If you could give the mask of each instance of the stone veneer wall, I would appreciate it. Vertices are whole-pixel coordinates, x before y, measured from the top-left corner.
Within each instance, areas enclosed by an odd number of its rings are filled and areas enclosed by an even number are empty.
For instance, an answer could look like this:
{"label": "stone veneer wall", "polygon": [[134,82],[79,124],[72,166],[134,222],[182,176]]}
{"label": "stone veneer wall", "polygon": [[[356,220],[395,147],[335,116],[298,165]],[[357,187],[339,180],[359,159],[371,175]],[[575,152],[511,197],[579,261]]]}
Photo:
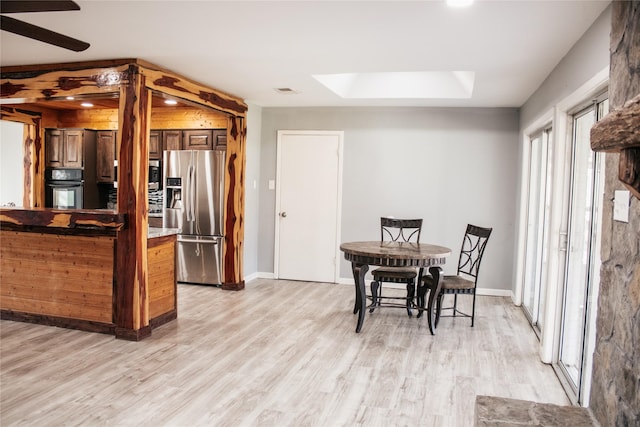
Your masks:
{"label": "stone veneer wall", "polygon": [[[626,189],[618,180],[618,154],[606,154],[606,175],[604,211],[602,234],[602,265],[598,305],[597,326],[590,404],[594,417],[604,426],[640,426],[640,200],[632,196],[628,223],[614,221],[612,217],[614,191]],[[619,109],[624,103],[640,93],[640,1],[614,1],[612,11],[611,52],[611,67],[609,97],[611,109]],[[640,118],[636,130],[640,133]]]}

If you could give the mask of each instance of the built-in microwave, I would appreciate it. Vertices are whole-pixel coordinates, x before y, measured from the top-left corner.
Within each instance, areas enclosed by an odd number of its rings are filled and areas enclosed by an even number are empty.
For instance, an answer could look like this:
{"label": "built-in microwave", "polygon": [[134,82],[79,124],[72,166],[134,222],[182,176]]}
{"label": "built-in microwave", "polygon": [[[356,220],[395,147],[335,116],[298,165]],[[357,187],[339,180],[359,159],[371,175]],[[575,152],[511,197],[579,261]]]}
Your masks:
{"label": "built-in microwave", "polygon": [[[162,181],[161,174],[162,169],[161,166],[161,162],[158,160],[149,160],[148,188],[149,191],[154,191],[162,189],[161,182]],[[116,181],[114,181],[114,188],[117,188],[117,182],[118,170],[117,172],[118,164],[118,160],[114,160],[114,176],[116,177]]]}
{"label": "built-in microwave", "polygon": [[149,191],[161,190],[161,164],[159,160],[149,160]]}

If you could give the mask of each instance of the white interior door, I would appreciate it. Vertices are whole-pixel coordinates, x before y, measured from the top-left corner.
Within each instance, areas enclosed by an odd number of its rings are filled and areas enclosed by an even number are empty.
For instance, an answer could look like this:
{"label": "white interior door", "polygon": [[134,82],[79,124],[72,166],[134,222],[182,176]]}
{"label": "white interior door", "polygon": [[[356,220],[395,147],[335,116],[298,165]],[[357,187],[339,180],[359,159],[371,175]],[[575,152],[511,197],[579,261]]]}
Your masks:
{"label": "white interior door", "polygon": [[342,160],[343,131],[278,131],[277,150],[277,163],[275,260],[274,273],[276,278],[282,279],[327,282],[336,282],[338,278],[338,263],[341,204]]}

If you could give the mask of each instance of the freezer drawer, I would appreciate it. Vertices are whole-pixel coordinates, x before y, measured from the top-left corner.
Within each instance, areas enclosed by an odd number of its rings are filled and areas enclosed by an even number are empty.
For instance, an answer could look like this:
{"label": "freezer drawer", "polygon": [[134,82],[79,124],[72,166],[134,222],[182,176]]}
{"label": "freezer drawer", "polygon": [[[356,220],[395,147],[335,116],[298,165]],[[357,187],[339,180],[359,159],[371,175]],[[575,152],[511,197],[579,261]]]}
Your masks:
{"label": "freezer drawer", "polygon": [[183,236],[179,235],[177,243],[177,282],[200,284],[215,285],[222,285],[222,236],[207,237],[197,236]]}

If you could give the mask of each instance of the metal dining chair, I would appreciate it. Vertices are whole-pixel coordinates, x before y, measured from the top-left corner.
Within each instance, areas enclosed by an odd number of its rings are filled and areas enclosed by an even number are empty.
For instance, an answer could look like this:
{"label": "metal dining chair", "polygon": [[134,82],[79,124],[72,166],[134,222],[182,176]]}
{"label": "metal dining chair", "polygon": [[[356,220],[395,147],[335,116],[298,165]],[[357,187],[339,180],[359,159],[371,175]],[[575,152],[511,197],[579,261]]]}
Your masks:
{"label": "metal dining chair", "polygon": [[[493,228],[485,228],[469,224],[464,235],[458,265],[457,274],[443,277],[440,291],[436,301],[436,311],[435,326],[437,327],[440,317],[454,317],[458,315],[471,318],[471,327],[474,326],[476,299],[476,285],[480,266],[486,245]],[[426,293],[428,291],[433,292],[435,285],[432,275],[421,276],[418,291],[418,300],[422,301],[421,310],[417,317],[421,317]],[[457,296],[460,294],[472,295],[472,310],[470,315],[457,309]],[[454,300],[452,307],[441,307],[444,294],[454,294]],[[452,310],[452,314],[444,316],[440,315],[442,310]]]}
{"label": "metal dining chair", "polygon": [[[388,306],[391,307],[406,307],[408,315],[412,315],[411,310],[415,295],[415,285],[417,274],[416,268],[411,267],[379,267],[372,271],[373,279],[371,283],[371,296],[372,302],[370,306],[370,314],[374,311],[376,307]],[[400,219],[381,217],[381,241],[408,242],[419,243],[422,223],[422,219]],[[406,297],[389,296],[382,296],[382,283],[401,283],[406,285],[407,294]]]}

